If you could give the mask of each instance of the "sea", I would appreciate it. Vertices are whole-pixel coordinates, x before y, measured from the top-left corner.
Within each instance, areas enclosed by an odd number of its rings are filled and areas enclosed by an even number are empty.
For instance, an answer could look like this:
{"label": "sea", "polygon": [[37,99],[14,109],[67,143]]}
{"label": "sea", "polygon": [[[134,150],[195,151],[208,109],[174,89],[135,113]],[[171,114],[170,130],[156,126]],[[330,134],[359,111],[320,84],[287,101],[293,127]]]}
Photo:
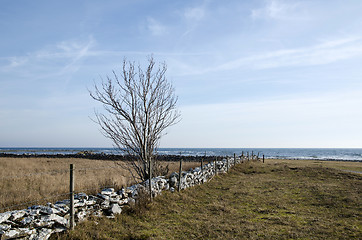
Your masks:
{"label": "sea", "polygon": [[[362,162],[362,148],[158,148],[157,153],[163,155],[173,155],[196,156],[233,156],[234,153],[239,156],[248,152],[255,155],[259,154],[260,157],[265,156],[265,158],[294,159],[317,160],[351,161],[355,161]],[[86,151],[94,153],[113,154],[123,154],[119,149],[111,148],[0,148],[0,153],[20,154],[18,155],[27,154],[33,154],[37,155],[46,154],[46,155],[53,154],[75,154]]]}

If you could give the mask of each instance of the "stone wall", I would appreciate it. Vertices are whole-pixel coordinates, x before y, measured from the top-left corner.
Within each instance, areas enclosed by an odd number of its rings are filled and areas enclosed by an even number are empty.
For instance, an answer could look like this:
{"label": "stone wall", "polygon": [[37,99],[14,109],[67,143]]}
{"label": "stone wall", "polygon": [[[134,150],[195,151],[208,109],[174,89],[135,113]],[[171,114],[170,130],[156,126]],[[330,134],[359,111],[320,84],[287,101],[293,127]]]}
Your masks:
{"label": "stone wall", "polygon": [[[67,230],[69,226],[70,210],[70,199],[55,202],[44,205],[37,205],[21,210],[17,210],[0,213],[0,240],[17,238],[26,239],[48,239],[52,233],[61,232]],[[83,193],[79,193],[74,195],[75,222],[80,222],[91,216],[105,216],[113,219],[115,215],[122,213],[122,207],[128,204],[134,204],[137,200],[140,189],[148,190],[149,180],[143,183],[138,184],[116,191],[112,188],[103,189],[101,192],[94,196]],[[200,167],[186,171],[182,171],[180,188],[184,189],[206,182],[214,176],[217,171],[219,173],[227,171],[227,163],[229,164],[229,168],[234,165],[234,158],[226,159],[205,164],[202,169]],[[174,172],[167,178],[163,176],[152,178],[152,193],[154,197],[166,190],[174,192],[178,185],[179,173]],[[236,163],[242,162],[241,158],[237,158]]]}

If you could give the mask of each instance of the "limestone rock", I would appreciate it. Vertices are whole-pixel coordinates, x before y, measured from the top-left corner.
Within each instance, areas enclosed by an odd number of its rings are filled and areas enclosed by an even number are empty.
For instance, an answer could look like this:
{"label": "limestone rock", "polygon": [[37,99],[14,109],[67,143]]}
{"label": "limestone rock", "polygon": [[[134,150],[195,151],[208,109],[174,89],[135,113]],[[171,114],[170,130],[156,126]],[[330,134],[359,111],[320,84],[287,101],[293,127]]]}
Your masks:
{"label": "limestone rock", "polygon": [[171,176],[173,177],[170,177],[169,181],[169,185],[172,187],[176,187],[177,183],[177,179],[176,176]]}
{"label": "limestone rock", "polygon": [[118,203],[120,200],[120,196],[116,195],[118,196],[110,197],[109,201],[112,203]]}
{"label": "limestone rock", "polygon": [[105,188],[107,189],[103,189],[101,192],[102,195],[106,195],[110,196],[116,194],[114,192],[114,188]]}
{"label": "limestone rock", "polygon": [[66,214],[69,210],[69,207],[66,205],[59,205],[48,203],[48,206],[58,211],[58,213],[57,214],[62,216]]}
{"label": "limestone rock", "polygon": [[5,232],[4,233],[2,236],[2,239],[7,239],[18,238],[27,237],[36,233],[36,231],[35,229],[23,228],[15,228],[17,229],[12,229]]}
{"label": "limestone rock", "polygon": [[[28,208],[29,211],[29,215],[38,215],[39,213],[42,214],[50,215],[51,214],[58,214],[60,211],[54,208],[48,207],[50,206],[35,205]],[[36,213],[38,214],[35,214]]]}
{"label": "limestone rock", "polygon": [[117,194],[121,196],[122,199],[124,199],[128,197],[128,193],[127,193],[125,188],[123,186],[122,189],[117,192]]}
{"label": "limestone rock", "polygon": [[34,234],[28,239],[33,240],[45,240],[49,239],[49,238],[54,231],[52,229],[46,228],[43,228],[39,229],[37,233]]}
{"label": "limestone rock", "polygon": [[94,199],[89,199],[91,200],[88,200],[84,203],[88,206],[91,206],[96,204],[96,200]]}
{"label": "limestone rock", "polygon": [[79,193],[74,195],[74,199],[83,200],[88,200],[88,195],[84,193]]}
{"label": "limestone rock", "polygon": [[10,218],[9,219],[13,221],[14,221],[23,217],[25,217],[23,216],[27,213],[26,212],[25,210],[20,210],[16,211],[13,211]]}
{"label": "limestone rock", "polygon": [[59,216],[55,214],[50,214],[52,215],[48,215],[41,218],[42,221],[46,222],[50,222],[54,221],[53,222],[65,227],[68,225],[68,220],[66,218]]}
{"label": "limestone rock", "polygon": [[90,216],[90,212],[88,211],[78,211],[80,212],[76,213],[76,215],[75,215],[77,220],[80,221],[84,221],[89,214]]}
{"label": "limestone rock", "polygon": [[97,196],[98,197],[104,200],[109,200],[110,196],[109,198],[109,195],[105,195],[101,193],[98,193]]}
{"label": "limestone rock", "polygon": [[6,231],[10,229],[11,227],[11,225],[4,224],[0,224],[0,231]]}
{"label": "limestone rock", "polygon": [[109,208],[110,206],[110,201],[108,200],[103,201],[100,205],[101,209],[105,210]]}
{"label": "limestone rock", "polygon": [[122,208],[117,204],[112,204],[109,210],[109,213],[114,214],[120,214],[122,212]]}
{"label": "limestone rock", "polygon": [[81,199],[76,203],[75,202],[74,207],[82,207],[86,205],[86,200],[85,199]]}
{"label": "limestone rock", "polygon": [[10,218],[11,214],[11,212],[3,212],[5,213],[0,213],[0,223],[4,222]]}
{"label": "limestone rock", "polygon": [[124,198],[126,199],[119,200],[118,203],[119,205],[123,205],[128,203],[128,198]]}
{"label": "limestone rock", "polygon": [[35,219],[35,216],[29,216],[24,218],[20,221],[21,225],[26,226],[30,225]]}

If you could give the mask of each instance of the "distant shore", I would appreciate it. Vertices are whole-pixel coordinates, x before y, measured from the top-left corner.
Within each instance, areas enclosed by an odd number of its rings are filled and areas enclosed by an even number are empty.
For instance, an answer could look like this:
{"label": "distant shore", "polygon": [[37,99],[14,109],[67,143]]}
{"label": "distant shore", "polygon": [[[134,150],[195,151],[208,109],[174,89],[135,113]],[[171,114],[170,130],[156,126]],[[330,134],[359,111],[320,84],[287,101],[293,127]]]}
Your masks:
{"label": "distant shore", "polygon": [[[135,158],[129,155],[107,154],[98,153],[84,152],[74,154],[27,154],[29,153],[24,154],[4,153],[0,153],[0,158],[50,158],[54,159],[57,158],[61,159],[70,158],[74,158],[94,160],[100,160],[123,161],[129,161]],[[157,155],[157,160],[162,161],[180,161],[181,158],[184,161],[202,161],[200,160],[208,161],[213,161],[216,157],[220,158],[220,156],[192,156],[170,155]]]}
{"label": "distant shore", "polygon": [[[265,159],[283,159],[306,160],[344,161],[357,161],[362,162],[362,148],[280,148],[159,148],[155,151],[160,158],[169,159],[171,157],[161,157],[164,156],[173,156],[171,159],[177,160],[181,157],[187,161],[187,159],[194,159],[196,155],[197,160],[207,157],[222,157],[227,156],[232,157],[235,153],[236,156],[259,155],[260,158],[265,157]],[[49,148],[35,147],[29,148],[11,147],[5,148],[0,146],[0,154],[15,154],[13,155],[5,155],[16,157],[19,155],[22,157],[39,157],[37,156],[53,158],[55,157],[62,158],[82,158],[95,159],[118,160],[126,159],[125,157],[119,157],[124,155],[120,149],[112,148],[92,148],[88,147],[80,148]]]}
{"label": "distant shore", "polygon": [[[52,158],[52,159],[57,158],[61,159],[68,158],[74,158],[96,160],[100,160],[123,161],[129,161],[135,158],[129,155],[114,154],[96,153],[85,151],[80,151],[82,152],[65,154],[61,153],[49,154],[27,153],[18,154],[14,153],[6,153],[0,152],[0,158]],[[225,156],[214,156],[206,155],[208,156],[192,155],[177,155],[165,154],[161,154],[157,155],[157,159],[161,161],[180,161],[181,158],[184,161],[202,161],[200,160],[208,161],[212,161],[217,158],[221,158]],[[322,161],[345,162],[358,162],[362,163],[362,160],[356,160],[334,159],[320,159],[316,158],[312,159],[308,158],[283,158],[267,157],[264,159],[275,159],[294,160],[317,161]],[[263,157],[259,156],[260,160]]]}

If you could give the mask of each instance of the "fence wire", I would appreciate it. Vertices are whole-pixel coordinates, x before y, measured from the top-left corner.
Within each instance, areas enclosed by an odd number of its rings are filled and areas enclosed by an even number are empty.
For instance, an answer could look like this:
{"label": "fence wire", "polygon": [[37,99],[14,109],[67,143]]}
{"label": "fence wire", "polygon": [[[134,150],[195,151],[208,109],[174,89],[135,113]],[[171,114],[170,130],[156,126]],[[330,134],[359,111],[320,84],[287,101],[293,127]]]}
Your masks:
{"label": "fence wire", "polygon": [[[45,175],[54,175],[67,173],[71,172],[69,168],[65,169],[56,170],[39,172],[36,173],[22,174],[15,176],[5,176],[0,178],[1,181],[7,180],[18,179],[26,179],[30,177],[33,177]],[[0,213],[7,209],[15,209],[22,206],[28,206],[35,203],[41,202],[63,196],[69,196],[70,192],[65,192],[67,193],[55,194],[42,198],[36,199],[29,201],[17,204],[15,204],[3,207],[0,208]],[[75,185],[76,189],[75,189],[78,193],[82,192],[89,193],[93,193],[99,190],[110,187],[114,188],[116,187],[125,186],[122,184],[118,185],[115,181],[114,184],[105,183],[103,186],[99,181],[100,185],[95,185],[90,188],[86,186],[82,187],[76,181]],[[116,165],[115,166],[95,167],[74,167],[72,172],[91,171],[97,171],[111,169],[125,169],[125,166]],[[128,179],[125,180],[127,181],[133,178],[130,175]],[[109,179],[104,179],[104,181],[111,180]],[[243,156],[243,160],[247,156]],[[87,175],[87,173],[84,174]],[[126,176],[121,176],[124,177]],[[131,182],[126,182],[129,183]]]}

